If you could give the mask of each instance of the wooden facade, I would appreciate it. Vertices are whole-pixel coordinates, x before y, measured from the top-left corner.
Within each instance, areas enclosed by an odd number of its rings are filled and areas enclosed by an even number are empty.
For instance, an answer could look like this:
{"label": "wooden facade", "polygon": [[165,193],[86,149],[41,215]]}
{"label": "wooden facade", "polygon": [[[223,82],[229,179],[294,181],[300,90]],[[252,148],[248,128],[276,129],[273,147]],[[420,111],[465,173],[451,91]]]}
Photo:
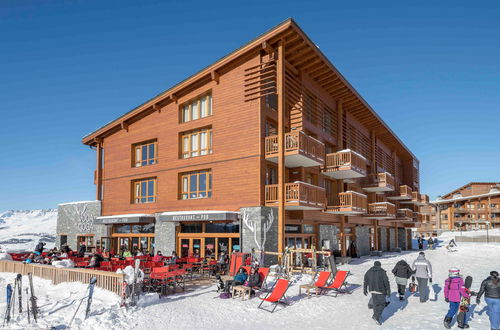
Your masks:
{"label": "wooden facade", "polygon": [[[391,228],[416,226],[420,219],[400,215],[396,210],[404,208],[416,213],[426,202],[426,196],[419,194],[419,161],[339,72],[293,20],[287,20],[251,42],[149,101],[83,138],[83,143],[97,149],[97,165],[95,176],[97,199],[102,201],[102,215],[197,210],[221,210],[236,211],[245,206],[269,206],[278,208],[278,250],[282,252],[285,242],[285,224],[337,224],[340,228],[341,248],[345,255],[348,228],[358,225]],[[183,178],[197,171],[211,171],[211,182],[197,181],[198,186],[210,184],[210,195],[183,193]],[[184,137],[199,130],[211,131],[210,141],[204,137],[210,152],[186,158],[186,150],[208,150],[207,145],[202,148],[195,144],[183,148]],[[137,203],[132,184],[144,179],[154,179],[154,202]],[[133,167],[135,146],[153,141],[156,148],[151,164]],[[201,100],[210,94],[210,111],[201,110]],[[287,237],[306,237],[312,245],[314,234],[309,233]],[[184,111],[196,111],[186,115]]]}
{"label": "wooden facade", "polygon": [[500,182],[471,182],[433,201],[433,208],[430,221],[436,229],[448,230],[459,229],[464,230],[490,227],[496,228],[500,227]]}

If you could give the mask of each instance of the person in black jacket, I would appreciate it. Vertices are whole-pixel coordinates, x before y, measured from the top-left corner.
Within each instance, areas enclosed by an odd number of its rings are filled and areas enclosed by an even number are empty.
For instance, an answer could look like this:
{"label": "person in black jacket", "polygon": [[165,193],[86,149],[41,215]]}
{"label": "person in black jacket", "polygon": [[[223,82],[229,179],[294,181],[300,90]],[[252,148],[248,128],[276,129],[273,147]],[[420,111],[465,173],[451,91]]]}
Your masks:
{"label": "person in black jacket", "polygon": [[251,295],[254,295],[255,293],[254,288],[259,289],[260,289],[261,285],[261,281],[260,276],[258,272],[258,267],[254,267],[250,268],[250,274],[249,274],[246,282],[245,285],[251,287]]}
{"label": "person in black jacket", "polygon": [[489,316],[491,329],[498,330],[500,327],[500,282],[499,273],[496,271],[491,271],[489,277],[484,280],[481,285],[480,290],[477,294],[476,302],[480,305],[480,300],[483,294],[485,295],[485,299],[488,306],[489,312]]}
{"label": "person in black jacket", "polygon": [[86,251],[86,247],[85,242],[82,242],[78,249],[78,257],[80,258],[84,257]]}
{"label": "person in black jacket", "polygon": [[409,278],[413,275],[413,272],[411,268],[408,263],[404,260],[400,260],[395,266],[392,271],[395,277],[395,280],[397,285],[399,297],[400,300],[404,300],[407,282]]}
{"label": "person in black jacket", "polygon": [[369,269],[366,273],[364,277],[364,293],[366,297],[370,292],[372,296],[371,298],[373,305],[373,315],[372,317],[378,325],[381,325],[381,316],[383,311],[386,306],[386,297],[390,297],[391,292],[390,287],[389,281],[385,270],[381,268],[381,263],[378,261],[374,261],[374,266]]}
{"label": "person in black jacket", "polygon": [[47,244],[43,242],[39,242],[36,246],[35,248],[35,252],[39,255],[41,255],[43,253],[44,247]]}

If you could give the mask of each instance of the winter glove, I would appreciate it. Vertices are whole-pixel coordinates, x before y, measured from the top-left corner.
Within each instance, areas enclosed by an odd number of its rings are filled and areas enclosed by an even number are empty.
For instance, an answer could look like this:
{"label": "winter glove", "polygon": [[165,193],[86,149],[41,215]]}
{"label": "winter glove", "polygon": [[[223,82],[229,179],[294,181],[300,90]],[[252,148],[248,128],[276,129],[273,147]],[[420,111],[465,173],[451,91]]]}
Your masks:
{"label": "winter glove", "polygon": [[432,283],[432,278],[431,279],[430,277],[429,282]]}
{"label": "winter glove", "polygon": [[445,302],[448,303],[449,303],[449,299],[447,298],[445,298]]}
{"label": "winter glove", "polygon": [[415,282],[415,278],[416,277],[412,276],[412,282]]}
{"label": "winter glove", "polygon": [[476,302],[479,306],[480,302],[480,298],[476,298]]}

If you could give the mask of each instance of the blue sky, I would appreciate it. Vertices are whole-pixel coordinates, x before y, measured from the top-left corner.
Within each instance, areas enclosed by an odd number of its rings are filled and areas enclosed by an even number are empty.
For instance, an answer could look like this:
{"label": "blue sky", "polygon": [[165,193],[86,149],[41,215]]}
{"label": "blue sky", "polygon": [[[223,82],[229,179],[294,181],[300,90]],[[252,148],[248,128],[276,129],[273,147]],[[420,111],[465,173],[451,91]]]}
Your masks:
{"label": "blue sky", "polygon": [[421,190],[433,198],[471,181],[500,181],[500,60],[500,2],[432,1],[409,4],[405,2],[317,1],[312,6],[303,1],[253,1],[240,4],[234,1],[78,1],[2,0],[0,4],[0,105],[1,123],[0,138],[4,143],[0,170],[3,187],[0,191],[0,210],[56,207],[61,202],[94,199],[93,170],[95,166],[95,153],[79,142],[83,136],[206,66],[289,17],[293,18],[416,155],[421,162]]}

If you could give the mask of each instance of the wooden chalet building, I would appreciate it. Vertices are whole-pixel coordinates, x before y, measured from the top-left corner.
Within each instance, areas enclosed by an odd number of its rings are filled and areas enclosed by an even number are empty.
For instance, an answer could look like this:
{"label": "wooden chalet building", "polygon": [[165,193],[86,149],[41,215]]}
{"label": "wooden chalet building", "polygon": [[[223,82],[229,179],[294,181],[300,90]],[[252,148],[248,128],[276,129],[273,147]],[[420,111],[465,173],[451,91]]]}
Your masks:
{"label": "wooden chalet building", "polygon": [[500,228],[500,182],[471,182],[451,192],[444,195],[432,202],[434,209],[434,215],[433,222],[436,229],[447,230],[459,229],[464,230],[476,229],[495,228]]}
{"label": "wooden chalet building", "polygon": [[90,248],[99,247],[117,251],[121,246],[161,250],[165,255],[175,250],[182,256],[192,253],[215,257],[222,251],[261,249],[281,251],[287,246],[338,249],[344,256],[354,253],[354,242],[358,255],[368,254],[372,250],[388,251],[397,248],[410,249],[411,228],[417,227],[422,220],[420,208],[428,203],[428,196],[419,193],[419,161],[292,19],[288,19],[264,34],[183,81],[83,138],[83,144],[95,148],[97,157],[94,179],[97,189],[93,217],[85,217],[80,204],[66,204],[59,207],[69,209],[58,225],[59,243],[65,242],[75,247],[84,240]]}

